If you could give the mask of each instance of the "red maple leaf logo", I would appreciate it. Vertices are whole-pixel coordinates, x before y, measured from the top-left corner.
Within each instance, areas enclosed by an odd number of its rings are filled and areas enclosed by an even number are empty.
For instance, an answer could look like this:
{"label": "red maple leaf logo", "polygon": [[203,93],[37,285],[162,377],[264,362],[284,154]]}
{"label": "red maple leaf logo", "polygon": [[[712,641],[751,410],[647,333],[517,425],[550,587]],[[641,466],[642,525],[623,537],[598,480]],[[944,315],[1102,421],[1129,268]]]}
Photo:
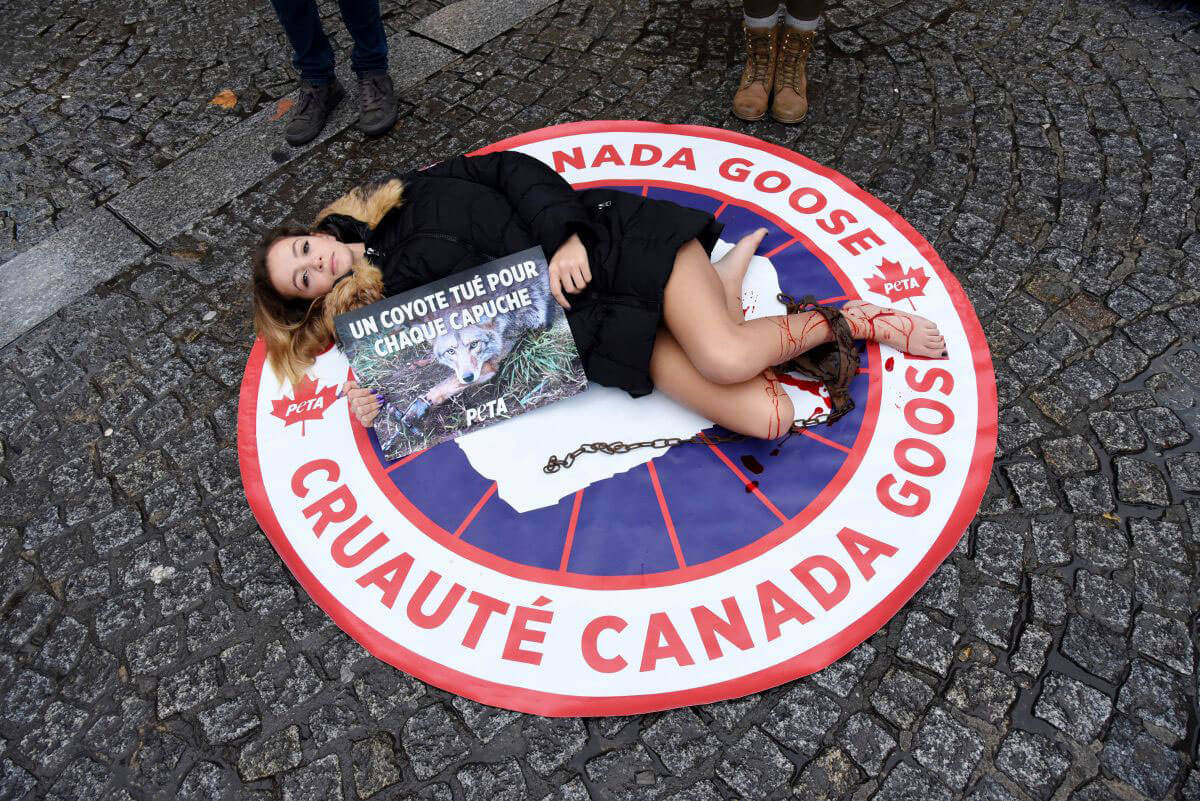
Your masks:
{"label": "red maple leaf logo", "polygon": [[885,296],[893,303],[900,300],[924,295],[924,287],[929,280],[923,268],[909,270],[903,269],[899,263],[884,259],[877,269],[881,275],[867,277],[867,286],[871,291]]}
{"label": "red maple leaf logo", "polygon": [[293,395],[290,399],[286,394],[282,399],[272,401],[272,415],[284,421],[286,427],[298,422],[302,424],[301,432],[303,437],[305,432],[304,425],[306,421],[322,419],[324,412],[337,398],[336,386],[320,388],[317,381],[310,376],[306,376],[299,384],[293,385]]}

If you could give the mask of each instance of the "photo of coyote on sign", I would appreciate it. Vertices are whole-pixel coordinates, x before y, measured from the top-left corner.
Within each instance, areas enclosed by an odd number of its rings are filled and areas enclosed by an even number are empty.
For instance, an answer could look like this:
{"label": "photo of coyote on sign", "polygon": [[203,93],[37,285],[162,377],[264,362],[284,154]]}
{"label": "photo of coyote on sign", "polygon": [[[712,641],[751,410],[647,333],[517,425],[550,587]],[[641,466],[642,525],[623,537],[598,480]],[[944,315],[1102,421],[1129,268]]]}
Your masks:
{"label": "photo of coyote on sign", "polygon": [[[337,317],[339,340],[360,385],[382,392],[387,402],[373,425],[382,450],[392,460],[466,432],[501,421],[583,390],[587,382],[565,316],[551,295],[544,259],[539,248],[536,258],[520,260],[520,253]],[[427,308],[412,302],[422,298]]]}
{"label": "photo of coyote on sign", "polygon": [[[471,387],[487,382],[497,374],[504,359],[511,354],[516,344],[528,333],[549,327],[554,321],[555,303],[545,282],[535,281],[528,286],[532,303],[507,314],[486,310],[472,324],[438,333],[433,340],[429,358],[417,361],[419,366],[433,361],[451,369],[451,375],[412,401],[402,415],[402,423],[409,428],[416,428],[429,409]],[[462,312],[466,307],[459,307],[452,311]]]}

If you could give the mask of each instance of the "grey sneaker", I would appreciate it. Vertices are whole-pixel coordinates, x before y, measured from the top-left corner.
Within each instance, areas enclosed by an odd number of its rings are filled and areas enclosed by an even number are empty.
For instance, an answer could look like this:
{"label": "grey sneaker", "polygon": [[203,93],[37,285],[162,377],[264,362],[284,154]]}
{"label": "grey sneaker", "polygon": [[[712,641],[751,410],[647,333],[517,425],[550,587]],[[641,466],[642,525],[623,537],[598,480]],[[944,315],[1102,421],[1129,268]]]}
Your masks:
{"label": "grey sneaker", "polygon": [[325,83],[317,84],[302,80],[299,96],[294,110],[285,128],[285,138],[288,143],[294,146],[306,144],[317,136],[323,128],[332,111],[345,95],[345,91],[335,76]]}
{"label": "grey sneaker", "polygon": [[360,115],[357,125],[358,129],[369,136],[381,135],[391,129],[397,118],[397,105],[392,80],[386,72],[369,72],[359,75]]}

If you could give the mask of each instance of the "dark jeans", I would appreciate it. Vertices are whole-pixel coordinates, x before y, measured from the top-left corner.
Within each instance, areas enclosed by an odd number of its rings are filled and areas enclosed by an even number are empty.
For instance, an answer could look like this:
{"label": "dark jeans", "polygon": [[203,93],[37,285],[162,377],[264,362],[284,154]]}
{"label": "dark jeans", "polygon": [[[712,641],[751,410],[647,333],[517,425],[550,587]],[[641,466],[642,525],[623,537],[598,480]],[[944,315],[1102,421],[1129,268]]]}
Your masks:
{"label": "dark jeans", "polygon": [[[303,79],[320,83],[328,80],[334,73],[335,55],[322,27],[316,0],[271,0],[278,17],[294,50],[293,65]],[[342,19],[354,42],[350,63],[356,73],[387,70],[387,42],[378,0],[339,0]]]}

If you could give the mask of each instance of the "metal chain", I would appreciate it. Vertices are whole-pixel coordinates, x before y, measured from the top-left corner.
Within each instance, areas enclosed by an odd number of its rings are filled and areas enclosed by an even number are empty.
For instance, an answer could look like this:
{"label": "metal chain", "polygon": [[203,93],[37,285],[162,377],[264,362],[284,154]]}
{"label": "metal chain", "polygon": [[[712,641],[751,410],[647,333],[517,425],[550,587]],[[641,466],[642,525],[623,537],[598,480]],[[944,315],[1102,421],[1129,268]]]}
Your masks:
{"label": "metal chain", "polygon": [[[665,437],[633,443],[619,441],[584,443],[561,459],[552,454],[543,468],[545,473],[552,474],[571,467],[579,456],[592,453],[614,455],[644,448],[662,449],[687,444],[712,444],[745,440],[751,437],[737,433],[707,436],[702,433],[689,438]],[[794,420],[788,434],[821,424],[830,425],[854,409],[856,404],[845,389],[851,375],[846,366],[834,372],[820,364],[800,363],[798,358],[782,366],[789,371],[793,369],[815,375],[830,390],[834,408],[827,412],[821,412],[807,418]],[[820,311],[828,320],[835,337],[835,348],[844,358],[853,353],[853,367],[857,369],[858,353],[850,337],[850,332],[837,311],[818,304],[811,295],[798,300],[782,292],[777,298],[786,308],[789,314],[805,310]]]}
{"label": "metal chain", "polygon": [[[629,443],[618,441],[585,443],[561,459],[555,455],[551,455],[543,469],[545,473],[552,474],[571,467],[580,455],[598,453],[609,455],[621,454],[644,448],[663,449],[686,444],[714,444],[739,441],[752,438],[747,435],[733,433],[726,435],[706,435],[702,433],[689,438],[673,437],[662,437],[641,442]],[[852,400],[849,406],[837,411],[822,412],[803,419],[794,420],[788,433],[796,433],[804,429],[823,424],[830,425],[855,408]]]}

